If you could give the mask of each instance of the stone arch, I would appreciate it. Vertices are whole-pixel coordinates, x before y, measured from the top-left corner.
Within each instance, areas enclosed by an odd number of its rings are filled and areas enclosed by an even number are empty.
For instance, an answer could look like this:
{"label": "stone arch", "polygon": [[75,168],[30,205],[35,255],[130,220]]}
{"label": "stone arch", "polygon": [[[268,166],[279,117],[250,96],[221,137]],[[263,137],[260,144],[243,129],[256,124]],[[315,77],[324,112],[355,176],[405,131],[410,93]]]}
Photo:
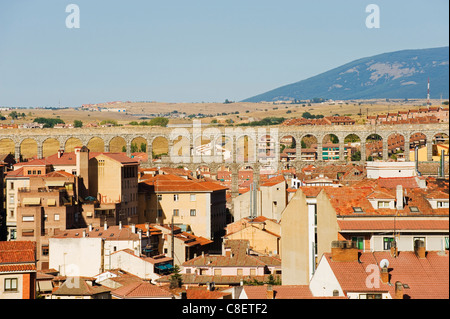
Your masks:
{"label": "stone arch", "polygon": [[173,146],[172,150],[169,150],[170,155],[177,156],[190,157],[191,155],[191,138],[181,134],[177,136],[171,141],[173,142]]}
{"label": "stone arch", "polygon": [[362,160],[362,140],[360,136],[358,134],[354,133],[350,133],[343,137],[344,144],[347,148],[347,161],[351,162],[352,161],[358,162]]}
{"label": "stone arch", "polygon": [[368,161],[372,161],[379,160],[383,159],[383,138],[380,134],[374,133],[368,135],[365,139],[366,160]]}
{"label": "stone arch", "polygon": [[419,131],[415,131],[417,132],[412,132],[409,137],[410,152],[410,156],[409,157],[411,161],[415,161],[417,160],[416,155],[416,147],[417,149],[417,155],[419,161],[423,161],[432,160],[432,158],[429,158],[431,153],[430,151],[432,150],[432,145],[428,145],[428,140],[427,135]]}
{"label": "stone arch", "polygon": [[146,153],[148,148],[147,141],[147,139],[141,136],[136,136],[130,141],[131,153],[135,153],[138,152],[142,153]]}
{"label": "stone arch", "polygon": [[47,137],[42,143],[42,153],[44,158],[55,154],[60,150],[61,146],[60,142],[58,139],[51,137]]}
{"label": "stone arch", "polygon": [[308,134],[303,134],[300,139],[301,151],[300,158],[298,155],[297,158],[303,161],[309,162],[313,162],[317,160],[318,158],[318,145],[319,139],[316,135],[307,133]]}
{"label": "stone arch", "polygon": [[193,142],[193,155],[200,156],[208,156],[213,155],[212,143],[212,139],[210,137],[203,135],[198,135],[194,137]]}
{"label": "stone arch", "polygon": [[157,135],[152,138],[150,142],[152,153],[152,159],[155,160],[160,160],[162,156],[166,156],[169,155],[169,139],[165,136],[161,135]]}
{"label": "stone arch", "polygon": [[115,136],[109,140],[109,152],[114,153],[127,152],[127,143],[126,139],[120,136]]}
{"label": "stone arch", "polygon": [[257,144],[253,135],[247,134],[242,134],[236,137],[236,163],[252,163],[256,161],[257,155]]}
{"label": "stone arch", "polygon": [[292,167],[292,163],[289,162],[293,162],[298,159],[297,154],[297,137],[292,134],[282,134],[279,139],[280,150],[279,161],[284,169],[288,169],[288,168]]}
{"label": "stone arch", "polygon": [[214,138],[214,142],[216,149],[216,155],[218,155],[220,159],[221,157],[222,162],[230,163],[233,161],[234,147],[234,139],[232,135],[227,135],[229,134],[222,133]]}
{"label": "stone arch", "polygon": [[88,141],[86,145],[90,152],[104,152],[105,150],[105,142],[103,138],[96,136],[92,136]]}
{"label": "stone arch", "polygon": [[38,143],[35,139],[29,138],[25,138],[20,141],[20,156],[21,156],[23,160],[29,160],[33,158],[38,156]]}
{"label": "stone arch", "polygon": [[331,161],[344,160],[340,158],[340,141],[337,135],[336,135],[332,133],[327,133],[322,139],[322,159],[325,161]]}
{"label": "stone arch", "polygon": [[83,145],[83,141],[79,138],[73,137],[71,137],[67,139],[64,144],[64,149],[66,153],[74,151],[75,147],[82,147]]}
{"label": "stone arch", "polygon": [[388,156],[390,160],[395,161],[404,160],[409,161],[409,154],[407,154],[407,150],[405,150],[405,140],[404,135],[395,132],[395,133],[390,134],[387,138]]}
{"label": "stone arch", "polygon": [[16,149],[16,145],[13,139],[5,137],[0,137],[0,154],[15,154]]}

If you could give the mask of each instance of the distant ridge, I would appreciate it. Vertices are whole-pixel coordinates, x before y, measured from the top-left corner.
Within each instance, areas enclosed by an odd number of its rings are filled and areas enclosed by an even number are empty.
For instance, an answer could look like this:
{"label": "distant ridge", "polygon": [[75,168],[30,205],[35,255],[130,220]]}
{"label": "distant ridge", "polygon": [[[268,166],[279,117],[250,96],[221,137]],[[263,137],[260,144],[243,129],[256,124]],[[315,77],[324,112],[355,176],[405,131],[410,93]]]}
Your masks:
{"label": "distant ridge", "polygon": [[337,100],[390,98],[395,99],[414,99],[427,97],[427,82],[429,76],[431,84],[430,95],[432,99],[449,98],[449,47],[397,51],[359,59],[318,75],[292,84],[286,85],[262,94],[243,100],[243,102],[254,102],[286,100],[309,100],[315,98],[320,98]]}

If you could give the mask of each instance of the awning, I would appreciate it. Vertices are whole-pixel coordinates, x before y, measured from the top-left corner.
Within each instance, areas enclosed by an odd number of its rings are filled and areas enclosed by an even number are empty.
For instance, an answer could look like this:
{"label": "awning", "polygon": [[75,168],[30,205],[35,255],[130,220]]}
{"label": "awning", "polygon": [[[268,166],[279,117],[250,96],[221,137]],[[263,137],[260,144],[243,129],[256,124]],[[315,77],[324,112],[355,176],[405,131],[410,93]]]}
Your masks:
{"label": "awning", "polygon": [[22,202],[25,205],[40,205],[41,201],[41,199],[39,198],[24,198]]}
{"label": "awning", "polygon": [[37,288],[38,291],[41,292],[50,292],[53,290],[52,281],[50,280],[37,280],[36,282],[38,287]]}
{"label": "awning", "polygon": [[170,264],[158,264],[160,265],[155,265],[155,267],[161,270],[166,270],[171,269],[174,267]]}
{"label": "awning", "polygon": [[56,206],[56,199],[47,199],[47,206]]}
{"label": "awning", "polygon": [[65,185],[65,181],[46,181],[46,186],[54,187],[59,186],[63,186]]}

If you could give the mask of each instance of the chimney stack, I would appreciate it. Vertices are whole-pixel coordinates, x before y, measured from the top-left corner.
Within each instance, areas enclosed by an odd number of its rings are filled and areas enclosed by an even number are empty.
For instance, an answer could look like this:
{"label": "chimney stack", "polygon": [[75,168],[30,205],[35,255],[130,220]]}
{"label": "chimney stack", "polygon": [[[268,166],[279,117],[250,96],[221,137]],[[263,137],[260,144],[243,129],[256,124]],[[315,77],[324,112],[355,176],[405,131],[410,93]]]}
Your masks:
{"label": "chimney stack", "polygon": [[104,230],[107,230],[108,228],[107,224],[107,220],[105,218],[104,225]]}
{"label": "chimney stack", "polygon": [[122,228],[122,223],[123,222],[119,221],[119,230],[123,229]]}
{"label": "chimney stack", "polygon": [[346,261],[358,261],[359,256],[359,252],[356,246],[350,241],[334,241],[333,240],[331,249],[332,257],[331,257],[333,261],[339,261],[337,262]]}
{"label": "chimney stack", "polygon": [[86,236],[86,231],[87,230],[83,229],[82,237],[85,238]]}
{"label": "chimney stack", "polygon": [[404,199],[403,186],[401,185],[397,185],[396,192],[396,201],[397,209],[399,210],[403,210],[404,208]]}
{"label": "chimney stack", "polygon": [[391,255],[394,259],[395,258],[398,256],[398,250],[397,245],[395,239],[391,244],[390,253],[391,251]]}
{"label": "chimney stack", "polygon": [[58,152],[58,158],[61,158],[64,153],[64,150],[63,149],[59,149]]}
{"label": "chimney stack", "polygon": [[401,282],[397,281],[395,284],[395,299],[403,299],[404,297],[403,288],[403,284]]}
{"label": "chimney stack", "polygon": [[418,258],[422,259],[426,258],[426,255],[425,242],[421,240],[416,240],[414,243],[414,249],[415,253]]}
{"label": "chimney stack", "polygon": [[274,299],[274,293],[273,286],[269,284],[268,286],[267,284],[267,299]]}
{"label": "chimney stack", "polygon": [[92,224],[89,224],[88,227],[90,233],[93,229],[93,228]]}
{"label": "chimney stack", "polygon": [[385,284],[389,283],[389,272],[387,267],[383,267],[382,269],[381,267],[380,278],[381,276],[381,281]]}
{"label": "chimney stack", "polygon": [[132,233],[136,233],[136,229],[135,224],[131,224],[131,229]]}

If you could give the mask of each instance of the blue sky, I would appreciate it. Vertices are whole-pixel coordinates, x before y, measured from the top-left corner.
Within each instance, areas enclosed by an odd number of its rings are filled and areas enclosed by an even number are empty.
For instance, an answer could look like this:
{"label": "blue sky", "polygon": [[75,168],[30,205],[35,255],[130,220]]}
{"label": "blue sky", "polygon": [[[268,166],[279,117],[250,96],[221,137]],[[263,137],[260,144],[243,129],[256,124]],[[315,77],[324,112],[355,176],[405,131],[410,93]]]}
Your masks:
{"label": "blue sky", "polygon": [[[76,106],[86,103],[113,101],[222,102],[226,99],[238,101],[272,89],[308,78],[356,59],[391,51],[448,46],[449,4],[448,0],[398,0],[394,1],[330,0],[309,1],[293,0],[189,0],[132,0],[128,1],[110,0],[16,0],[0,0],[0,106]],[[80,7],[80,29],[66,28],[66,6],[72,3]],[[366,28],[366,6],[372,3],[380,7],[380,29]]]}

